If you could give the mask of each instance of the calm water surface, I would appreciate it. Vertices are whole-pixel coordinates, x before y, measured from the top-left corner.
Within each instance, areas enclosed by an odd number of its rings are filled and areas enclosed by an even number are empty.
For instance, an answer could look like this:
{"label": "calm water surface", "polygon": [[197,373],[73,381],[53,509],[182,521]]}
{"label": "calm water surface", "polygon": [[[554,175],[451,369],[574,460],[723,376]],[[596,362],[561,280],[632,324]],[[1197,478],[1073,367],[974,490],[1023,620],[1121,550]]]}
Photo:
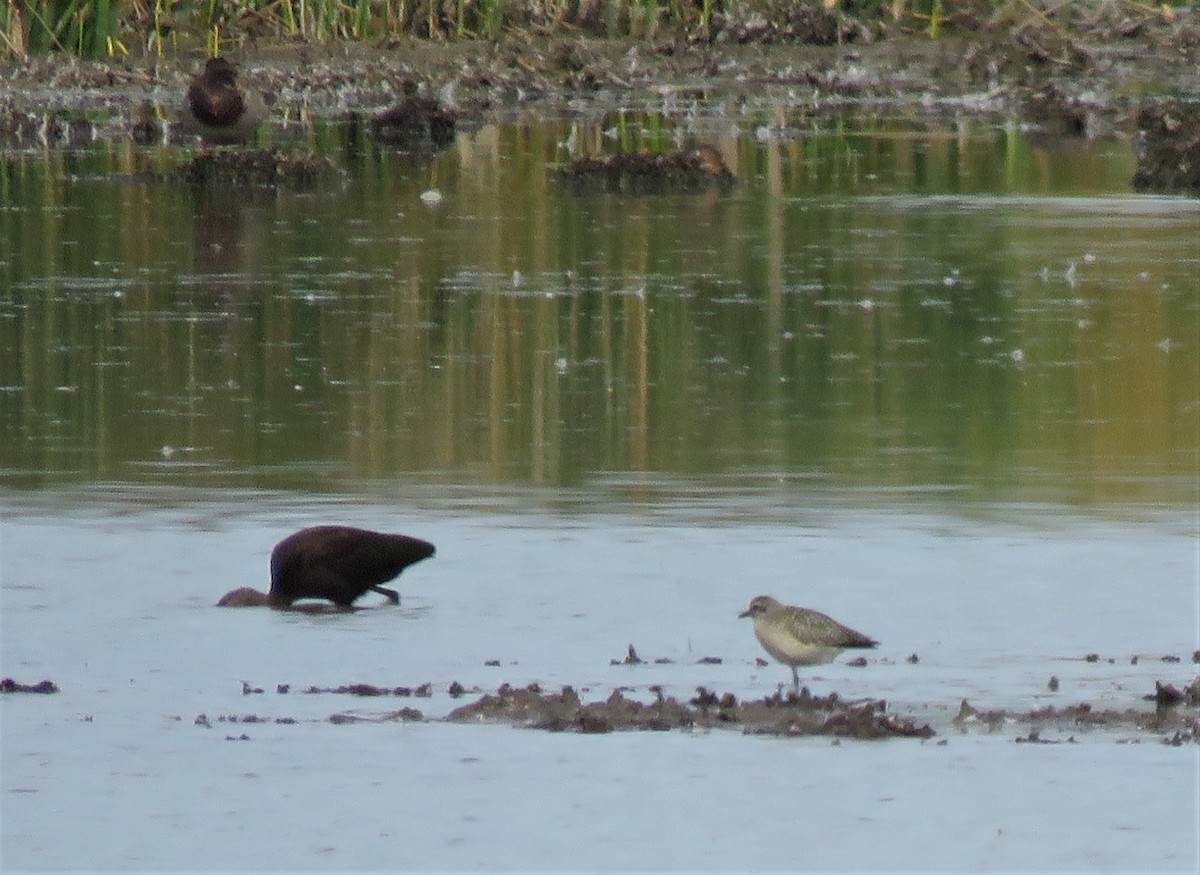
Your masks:
{"label": "calm water surface", "polygon": [[[716,138],[742,183],[733,193],[651,198],[570,195],[554,185],[546,168],[565,158],[567,138],[610,149],[607,120],[595,124],[492,127],[461,135],[456,147],[430,164],[341,146],[336,127],[317,130],[347,175],[343,184],[315,193],[200,190],[128,180],[184,160],[175,148],[8,156],[0,220],[0,338],[3,348],[3,476],[16,487],[95,481],[254,485],[310,490],[366,478],[575,486],[608,471],[668,472],[702,479],[767,471],[842,486],[937,484],[984,498],[1036,497],[1075,502],[1190,500],[1194,495],[1200,413],[1200,206],[1194,201],[1132,195],[1128,144],[1109,143],[1052,153],[983,123],[944,130],[900,121],[847,122],[782,139]],[[436,209],[418,199],[431,186],[445,195]],[[620,128],[643,132],[655,118]]]}
{"label": "calm water surface", "polygon": [[[984,121],[941,125],[900,118],[792,119],[774,133],[753,112],[703,127],[740,177],[733,192],[649,198],[569,195],[547,171],[573,148],[662,147],[680,120],[632,113],[583,122],[517,123],[464,132],[450,151],[424,164],[354,145],[343,125],[270,131],[330,155],[346,175],[321,191],[196,190],[147,179],[184,159],[175,147],[8,154],[0,168],[0,672],[28,682],[52,677],[62,694],[3,699],[3,868],[900,869],[1196,869],[1195,751],[1129,731],[1046,748],[951,732],[959,701],[1022,709],[1081,701],[1136,709],[1157,680],[1188,684],[1198,640],[1197,467],[1200,460],[1200,202],[1133,195],[1127,143],[1078,144],[1056,151]],[[949,744],[854,744],[678,734],[598,739],[436,724],[328,724],[333,711],[378,718],[396,706],[274,693],[277,684],[435,684],[425,715],[449,712],[448,684],[570,683],[599,698],[618,685],[689,695],[697,684],[759,697],[789,676],[784,667],[757,665],[758,646],[735,614],[759,591],[824,609],[884,642],[865,670],[831,664],[809,679],[816,690],[880,697],[933,723]],[[295,527],[329,520],[414,533],[438,543],[438,557],[404,573],[402,607],[321,618],[211,609],[227,588],[264,584],[269,547]],[[199,714],[292,717],[296,723],[196,726]],[[630,643],[670,664],[610,667]],[[243,697],[242,680],[268,692]]]}

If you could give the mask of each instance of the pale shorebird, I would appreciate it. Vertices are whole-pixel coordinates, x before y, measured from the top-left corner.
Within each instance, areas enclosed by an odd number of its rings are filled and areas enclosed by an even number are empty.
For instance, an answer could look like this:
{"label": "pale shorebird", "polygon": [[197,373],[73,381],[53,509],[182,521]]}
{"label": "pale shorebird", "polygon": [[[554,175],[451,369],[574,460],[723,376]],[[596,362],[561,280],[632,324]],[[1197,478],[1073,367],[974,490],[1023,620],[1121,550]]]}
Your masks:
{"label": "pale shorebird", "polygon": [[740,618],[750,617],[753,621],[755,635],[762,646],[773,658],[791,668],[795,688],[799,689],[798,665],[808,666],[824,664],[833,660],[846,648],[874,648],[878,642],[838,622],[818,611],[783,604],[769,595],[761,595],[752,599],[747,610],[739,614]]}
{"label": "pale shorebird", "polygon": [[183,129],[186,133],[199,135],[206,144],[219,145],[241,145],[251,140],[267,114],[261,95],[253,91],[244,91],[237,86],[235,67],[223,57],[216,57],[207,61],[203,72],[193,80],[187,92],[183,108]]}
{"label": "pale shorebird", "polygon": [[399,602],[398,592],[382,585],[399,575],[405,568],[435,554],[435,545],[423,540],[403,535],[382,533],[345,526],[319,526],[300,530],[277,544],[270,555],[271,585],[267,594],[245,586],[226,594],[217,604],[232,607],[265,606],[282,609],[292,608],[295,600],[308,598],[328,600],[341,609],[349,609],[356,599],[368,591],[380,593],[395,605]]}

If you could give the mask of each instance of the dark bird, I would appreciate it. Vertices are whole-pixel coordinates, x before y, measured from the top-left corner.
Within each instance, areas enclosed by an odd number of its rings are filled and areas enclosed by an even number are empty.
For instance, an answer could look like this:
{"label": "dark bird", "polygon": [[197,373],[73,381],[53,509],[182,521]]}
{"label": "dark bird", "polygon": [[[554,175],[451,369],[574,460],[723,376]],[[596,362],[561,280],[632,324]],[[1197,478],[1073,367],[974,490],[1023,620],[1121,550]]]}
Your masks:
{"label": "dark bird", "polygon": [[399,101],[388,109],[371,118],[370,123],[371,134],[376,142],[401,151],[421,153],[433,153],[448,146],[455,140],[456,116],[435,99],[421,94],[419,85],[411,80],[405,80],[402,87],[403,95]]}
{"label": "dark bird", "polygon": [[245,92],[237,87],[235,67],[222,56],[207,61],[203,72],[193,80],[187,92],[183,110],[183,128],[186,133],[200,136],[207,145],[239,145],[251,140],[267,114],[261,96],[253,92]]}
{"label": "dark bird", "polygon": [[325,599],[342,609],[349,609],[357,598],[370,591],[382,594],[393,604],[399,604],[399,595],[395,590],[381,586],[400,574],[407,567],[435,554],[435,545],[423,540],[403,535],[382,533],[345,526],[319,526],[300,530],[277,544],[271,554],[271,582],[269,594],[245,587],[234,590],[221,598],[217,606],[267,606],[283,609],[291,608],[297,599]]}
{"label": "dark bird", "polygon": [[760,595],[752,599],[746,611],[739,614],[740,618],[752,617],[755,635],[764,649],[775,659],[791,668],[795,687],[799,689],[798,665],[811,666],[831,662],[846,648],[875,648],[878,642],[836,621],[819,611],[783,604],[769,595]]}

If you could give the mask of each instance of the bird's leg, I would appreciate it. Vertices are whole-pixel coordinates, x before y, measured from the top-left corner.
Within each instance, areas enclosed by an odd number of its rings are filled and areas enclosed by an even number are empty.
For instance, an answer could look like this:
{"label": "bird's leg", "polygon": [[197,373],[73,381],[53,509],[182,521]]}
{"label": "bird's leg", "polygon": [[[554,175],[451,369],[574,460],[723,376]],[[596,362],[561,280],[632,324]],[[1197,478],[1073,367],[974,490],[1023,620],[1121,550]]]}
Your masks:
{"label": "bird's leg", "polygon": [[398,605],[400,601],[399,595],[396,590],[377,585],[370,587],[370,589],[385,596],[391,604]]}
{"label": "bird's leg", "polygon": [[800,688],[800,684],[797,670],[796,666],[791,666],[793,677],[793,683],[795,691],[798,693]]}

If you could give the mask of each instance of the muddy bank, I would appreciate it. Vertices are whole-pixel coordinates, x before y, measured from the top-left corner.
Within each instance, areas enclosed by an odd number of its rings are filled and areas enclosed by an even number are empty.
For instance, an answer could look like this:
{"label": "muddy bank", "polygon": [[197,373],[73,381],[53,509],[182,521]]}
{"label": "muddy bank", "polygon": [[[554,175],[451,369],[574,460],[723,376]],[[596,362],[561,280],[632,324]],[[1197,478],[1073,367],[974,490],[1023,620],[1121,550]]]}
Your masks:
{"label": "muddy bank", "polygon": [[[931,111],[1002,112],[1054,133],[1096,136],[1131,127],[1144,94],[1200,95],[1200,11],[1183,9],[1164,11],[1130,3],[1107,4],[1060,24],[1024,5],[958,4],[936,38],[908,24],[833,14],[818,3],[776,3],[762,11],[739,5],[702,32],[677,27],[643,39],[600,39],[574,28],[509,31],[497,40],[446,42],[405,39],[373,44],[305,44],[259,41],[229,48],[246,82],[266,95],[275,115],[297,111],[320,117],[383,110],[412,95],[414,84],[463,115],[477,120],[524,106],[577,113],[670,100],[733,96],[739,104],[761,98],[816,111],[884,102]],[[162,58],[153,55],[87,63],[61,56],[0,61],[5,94],[0,99],[0,118],[10,140],[20,135],[97,136],[127,133],[136,122],[133,110],[147,102],[154,112],[175,106],[202,58],[196,53]],[[88,129],[72,132],[71,112],[88,112]],[[119,116],[112,124],[96,119],[108,112]]]}
{"label": "muddy bank", "polygon": [[[311,119],[341,120],[356,126],[369,117],[371,139],[384,146],[401,135],[406,149],[417,132],[433,149],[445,143],[444,126],[429,125],[427,112],[414,129],[407,107],[426,106],[457,120],[460,130],[519,115],[597,117],[615,109],[638,109],[683,117],[703,104],[714,131],[731,129],[757,110],[756,134],[781,138],[804,135],[787,127],[786,113],[801,112],[806,119],[849,110],[894,111],[933,118],[976,114],[1016,123],[1051,146],[1064,139],[1117,137],[1134,142],[1139,164],[1133,184],[1138,190],[1200,196],[1200,110],[1200,10],[1115,3],[1051,18],[1028,4],[957,4],[934,36],[908,22],[833,13],[820,3],[771,1],[764,10],[742,4],[714,17],[711,26],[665,28],[644,39],[601,39],[575,27],[512,29],[496,40],[444,42],[405,38],[369,44],[247,41],[226,51],[240,66],[244,85],[264,94],[275,126]],[[183,92],[203,59],[196,51],[165,58],[149,55],[95,63],[59,56],[0,61],[0,148],[73,147],[95,142],[130,140],[141,145],[188,142],[178,131],[177,112]],[[640,183],[640,176],[602,167],[578,179],[620,192]],[[274,184],[278,161],[237,170],[259,184]],[[209,180],[215,171],[207,166],[190,170]],[[761,124],[773,112],[777,124]]]}

